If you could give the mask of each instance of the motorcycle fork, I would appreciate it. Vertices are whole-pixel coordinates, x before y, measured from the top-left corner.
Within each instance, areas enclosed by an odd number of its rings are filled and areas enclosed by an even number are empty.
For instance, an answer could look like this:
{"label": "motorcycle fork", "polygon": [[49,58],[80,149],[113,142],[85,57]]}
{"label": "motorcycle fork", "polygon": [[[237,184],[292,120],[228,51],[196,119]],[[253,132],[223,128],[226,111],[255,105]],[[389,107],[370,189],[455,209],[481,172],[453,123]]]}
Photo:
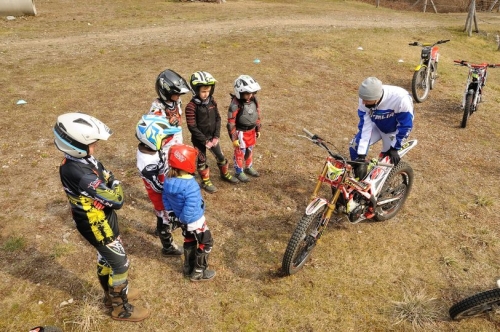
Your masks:
{"label": "motorcycle fork", "polygon": [[[336,203],[341,193],[340,187],[336,187],[331,199],[327,204],[327,208],[323,214],[320,221],[317,227],[318,233],[315,240],[319,240],[324,230],[328,224],[334,211],[336,207]],[[327,162],[325,162],[312,195],[311,200],[317,197],[323,183],[323,179],[325,178],[328,169]],[[347,172],[344,172],[341,177],[341,182],[340,180],[339,184],[343,184],[347,175]]]}

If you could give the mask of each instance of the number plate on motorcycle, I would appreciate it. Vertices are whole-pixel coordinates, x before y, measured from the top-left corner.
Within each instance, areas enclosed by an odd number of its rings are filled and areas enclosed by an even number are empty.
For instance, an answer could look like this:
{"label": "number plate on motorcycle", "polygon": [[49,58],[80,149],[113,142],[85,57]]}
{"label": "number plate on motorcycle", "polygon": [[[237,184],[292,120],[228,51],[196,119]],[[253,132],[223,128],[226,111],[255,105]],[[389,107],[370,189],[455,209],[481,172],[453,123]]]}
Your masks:
{"label": "number plate on motorcycle", "polygon": [[327,172],[326,177],[331,181],[336,181],[343,174],[345,170],[342,163],[334,161],[333,163],[329,161],[327,163]]}

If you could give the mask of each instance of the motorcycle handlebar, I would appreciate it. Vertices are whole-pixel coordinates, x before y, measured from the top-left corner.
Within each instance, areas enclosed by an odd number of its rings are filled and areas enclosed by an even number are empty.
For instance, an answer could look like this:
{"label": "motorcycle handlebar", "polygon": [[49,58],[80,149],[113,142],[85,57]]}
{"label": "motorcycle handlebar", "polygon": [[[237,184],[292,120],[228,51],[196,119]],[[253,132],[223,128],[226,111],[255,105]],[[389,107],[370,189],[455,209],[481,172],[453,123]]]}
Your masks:
{"label": "motorcycle handlebar", "polygon": [[486,63],[478,64],[472,64],[465,60],[452,60],[459,65],[466,66],[470,68],[483,68],[487,67],[491,68],[500,67],[500,64],[490,64]]}
{"label": "motorcycle handlebar", "polygon": [[408,44],[410,46],[434,46],[436,45],[445,43],[450,41],[449,39],[447,40],[440,40],[434,43],[435,44],[427,43],[421,43],[416,41]]}
{"label": "motorcycle handlebar", "polygon": [[326,150],[328,151],[328,152],[333,158],[341,160],[345,160],[345,158],[343,156],[339,155],[336,154],[331,151],[325,143],[324,140],[317,135],[315,134],[313,134],[305,128],[303,128],[303,130],[310,139],[314,143],[322,147]]}

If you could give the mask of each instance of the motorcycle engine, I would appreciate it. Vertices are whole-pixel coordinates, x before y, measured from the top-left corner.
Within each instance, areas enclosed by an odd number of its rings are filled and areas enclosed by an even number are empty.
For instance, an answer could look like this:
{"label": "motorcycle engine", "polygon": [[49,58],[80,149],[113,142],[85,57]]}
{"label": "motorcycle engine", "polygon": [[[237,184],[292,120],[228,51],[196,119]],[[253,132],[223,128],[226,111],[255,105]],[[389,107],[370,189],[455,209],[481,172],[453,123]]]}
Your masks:
{"label": "motorcycle engine", "polygon": [[368,207],[368,203],[364,197],[356,193],[354,193],[353,197],[347,204],[347,212],[348,218],[351,223],[357,223],[365,219],[366,219],[364,215]]}

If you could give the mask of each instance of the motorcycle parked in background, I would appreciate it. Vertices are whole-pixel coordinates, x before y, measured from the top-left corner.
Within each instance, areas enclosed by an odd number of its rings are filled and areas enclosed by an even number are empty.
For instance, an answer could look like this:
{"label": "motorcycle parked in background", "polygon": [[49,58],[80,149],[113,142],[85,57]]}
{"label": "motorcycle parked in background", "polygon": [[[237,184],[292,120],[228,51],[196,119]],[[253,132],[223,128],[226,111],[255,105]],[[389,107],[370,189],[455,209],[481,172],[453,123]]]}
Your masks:
{"label": "motorcycle parked in background", "polygon": [[435,43],[423,43],[417,42],[409,43],[410,46],[418,46],[422,47],[420,58],[420,63],[416,66],[412,80],[412,95],[416,102],[420,103],[426,100],[428,97],[430,90],[434,88],[438,76],[437,72],[437,68],[439,57],[438,47],[435,45],[446,43],[451,40],[440,40]]}
{"label": "motorcycle parked in background", "polygon": [[459,65],[468,67],[469,70],[461,105],[463,112],[463,116],[461,124],[461,128],[465,128],[469,117],[478,110],[478,105],[481,101],[482,95],[482,90],[485,85],[487,77],[487,68],[494,68],[500,65],[500,64],[490,64],[486,63],[476,64],[472,64],[464,60],[454,60],[455,63]]}

